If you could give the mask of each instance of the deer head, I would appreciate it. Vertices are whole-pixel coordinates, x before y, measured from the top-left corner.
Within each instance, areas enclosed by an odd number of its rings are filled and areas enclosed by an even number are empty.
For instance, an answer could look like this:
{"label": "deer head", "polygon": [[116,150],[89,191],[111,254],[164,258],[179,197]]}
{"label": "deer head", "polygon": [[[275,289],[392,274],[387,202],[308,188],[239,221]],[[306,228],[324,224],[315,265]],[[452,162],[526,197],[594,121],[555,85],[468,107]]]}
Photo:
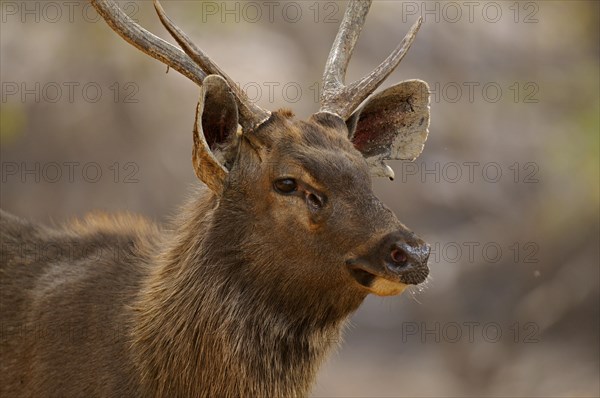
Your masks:
{"label": "deer head", "polygon": [[[371,74],[347,86],[343,80],[351,55],[372,1],[350,1],[326,63],[320,109],[306,121],[295,120],[290,111],[269,112],[250,102],[244,92],[187,37],[166,15],[158,0],[153,3],[162,23],[181,47],[182,51],[148,32],[133,22],[110,1],[94,0],[92,4],[117,33],[141,50],[185,75],[201,86],[193,135],[193,164],[196,175],[212,192],[216,200],[216,222],[233,222],[243,226],[242,238],[233,243],[244,248],[238,251],[248,257],[248,272],[256,279],[263,278],[265,261],[252,257],[269,255],[272,263],[286,266],[269,270],[269,281],[278,281],[278,290],[311,289],[349,293],[388,295],[399,294],[407,285],[422,283],[428,275],[429,246],[404,226],[373,194],[371,175],[393,178],[393,171],[383,161],[398,159],[414,159],[420,154],[428,134],[429,116],[428,84],[419,80],[404,81],[370,97],[373,92],[396,67],[409,49],[421,24],[421,18],[414,24],[400,45]],[[227,239],[223,232],[217,236]]]}

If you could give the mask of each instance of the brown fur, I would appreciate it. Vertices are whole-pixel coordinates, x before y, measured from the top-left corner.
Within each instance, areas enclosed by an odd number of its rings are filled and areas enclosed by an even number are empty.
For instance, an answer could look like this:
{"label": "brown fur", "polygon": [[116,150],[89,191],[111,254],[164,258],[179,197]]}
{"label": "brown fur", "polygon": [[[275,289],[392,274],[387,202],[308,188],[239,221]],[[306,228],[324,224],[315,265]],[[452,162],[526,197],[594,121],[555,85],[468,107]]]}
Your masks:
{"label": "brown fur", "polygon": [[[0,387],[3,396],[120,396],[285,397],[306,396],[325,355],[336,345],[347,317],[358,307],[370,290],[355,281],[344,267],[345,258],[362,253],[387,232],[405,227],[373,196],[368,168],[361,154],[352,146],[344,123],[327,115],[294,122],[289,112],[277,113],[252,136],[234,136],[223,154],[231,168],[221,194],[204,189],[197,192],[169,228],[161,228],[139,217],[95,215],[59,228],[45,228],[1,212],[1,311],[2,319]],[[273,178],[289,174],[328,194],[328,206],[317,214],[310,213],[302,199],[278,194],[272,189]],[[60,248],[60,253],[47,254],[46,246]]]}

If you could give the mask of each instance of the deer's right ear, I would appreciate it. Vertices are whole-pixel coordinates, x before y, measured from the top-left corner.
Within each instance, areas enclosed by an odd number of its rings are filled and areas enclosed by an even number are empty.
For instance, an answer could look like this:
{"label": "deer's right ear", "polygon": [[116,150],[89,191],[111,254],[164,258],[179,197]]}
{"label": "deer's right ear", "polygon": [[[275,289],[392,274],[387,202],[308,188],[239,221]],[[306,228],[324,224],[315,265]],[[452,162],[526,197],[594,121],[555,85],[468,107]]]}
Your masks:
{"label": "deer's right ear", "polygon": [[222,192],[228,171],[214,155],[213,151],[226,142],[238,130],[238,108],[234,96],[228,83],[221,77],[217,75],[208,75],[203,82],[200,97],[197,107],[195,123],[193,134],[194,145],[193,150],[193,164],[197,177],[208,186],[216,195]]}
{"label": "deer's right ear", "polygon": [[421,153],[428,135],[429,119],[429,86],[421,80],[408,80],[395,85],[369,98],[361,108],[352,114],[346,122],[349,133],[349,138],[370,164],[372,173],[378,176],[383,176],[393,179],[393,170],[385,164],[383,160],[413,160]]}

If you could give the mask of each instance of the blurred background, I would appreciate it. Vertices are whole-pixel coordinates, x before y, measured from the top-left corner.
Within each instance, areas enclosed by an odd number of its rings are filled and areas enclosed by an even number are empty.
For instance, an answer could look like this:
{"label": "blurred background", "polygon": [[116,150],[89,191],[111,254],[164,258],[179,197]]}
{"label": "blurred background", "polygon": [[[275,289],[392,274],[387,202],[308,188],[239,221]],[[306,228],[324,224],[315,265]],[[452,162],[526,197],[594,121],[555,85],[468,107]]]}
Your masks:
{"label": "blurred background", "polygon": [[[415,162],[390,162],[397,175],[396,181],[375,180],[375,191],[403,222],[432,244],[431,276],[426,286],[393,298],[369,297],[352,319],[340,350],[322,367],[313,397],[351,397],[460,396],[495,397],[599,396],[599,72],[599,3],[594,1],[504,2],[426,2],[374,1],[346,78],[352,82],[372,70],[397,44],[420,14],[426,19],[410,52],[382,88],[411,77],[426,80],[432,90],[430,135],[423,153]],[[191,133],[198,88],[182,76],[131,47],[110,30],[86,2],[38,1],[2,1],[1,39],[1,209],[41,223],[58,223],[96,209],[140,213],[160,223],[169,219],[197,183],[191,167]],[[289,107],[303,119],[318,109],[317,97],[323,66],[345,8],[345,1],[220,2],[168,1],[164,9],[260,106],[270,109]],[[119,1],[124,11],[160,37],[167,38],[149,1]]]}

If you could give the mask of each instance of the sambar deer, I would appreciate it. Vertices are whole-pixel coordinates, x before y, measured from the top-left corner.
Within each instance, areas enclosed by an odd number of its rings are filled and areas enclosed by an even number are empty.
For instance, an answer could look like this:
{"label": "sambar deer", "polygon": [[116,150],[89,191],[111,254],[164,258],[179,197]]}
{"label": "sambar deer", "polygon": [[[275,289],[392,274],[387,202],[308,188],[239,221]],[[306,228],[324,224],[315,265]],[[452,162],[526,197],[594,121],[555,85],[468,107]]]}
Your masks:
{"label": "sambar deer", "polygon": [[[57,228],[36,225],[2,212],[1,217],[1,396],[212,397],[291,397],[308,395],[320,364],[335,344],[346,321],[368,294],[397,295],[409,285],[421,284],[428,275],[429,246],[410,231],[373,195],[371,173],[392,178],[393,172],[383,161],[390,159],[414,159],[421,152],[429,130],[429,87],[419,79],[401,82],[367,99],[405,56],[421,23],[420,18],[392,54],[368,76],[347,86],[344,82],[346,68],[370,6],[370,1],[350,1],[326,63],[320,109],[306,121],[295,120],[290,110],[269,112],[250,102],[244,92],[170,21],[158,1],[153,4],[163,24],[184,51],[178,49],[136,25],[110,0],[95,0],[91,2],[110,27],[142,51],[174,68],[201,86],[193,137],[192,163],[197,176],[205,185],[182,210],[172,226],[163,228],[136,216],[93,215]],[[54,247],[51,259],[30,248]]]}

